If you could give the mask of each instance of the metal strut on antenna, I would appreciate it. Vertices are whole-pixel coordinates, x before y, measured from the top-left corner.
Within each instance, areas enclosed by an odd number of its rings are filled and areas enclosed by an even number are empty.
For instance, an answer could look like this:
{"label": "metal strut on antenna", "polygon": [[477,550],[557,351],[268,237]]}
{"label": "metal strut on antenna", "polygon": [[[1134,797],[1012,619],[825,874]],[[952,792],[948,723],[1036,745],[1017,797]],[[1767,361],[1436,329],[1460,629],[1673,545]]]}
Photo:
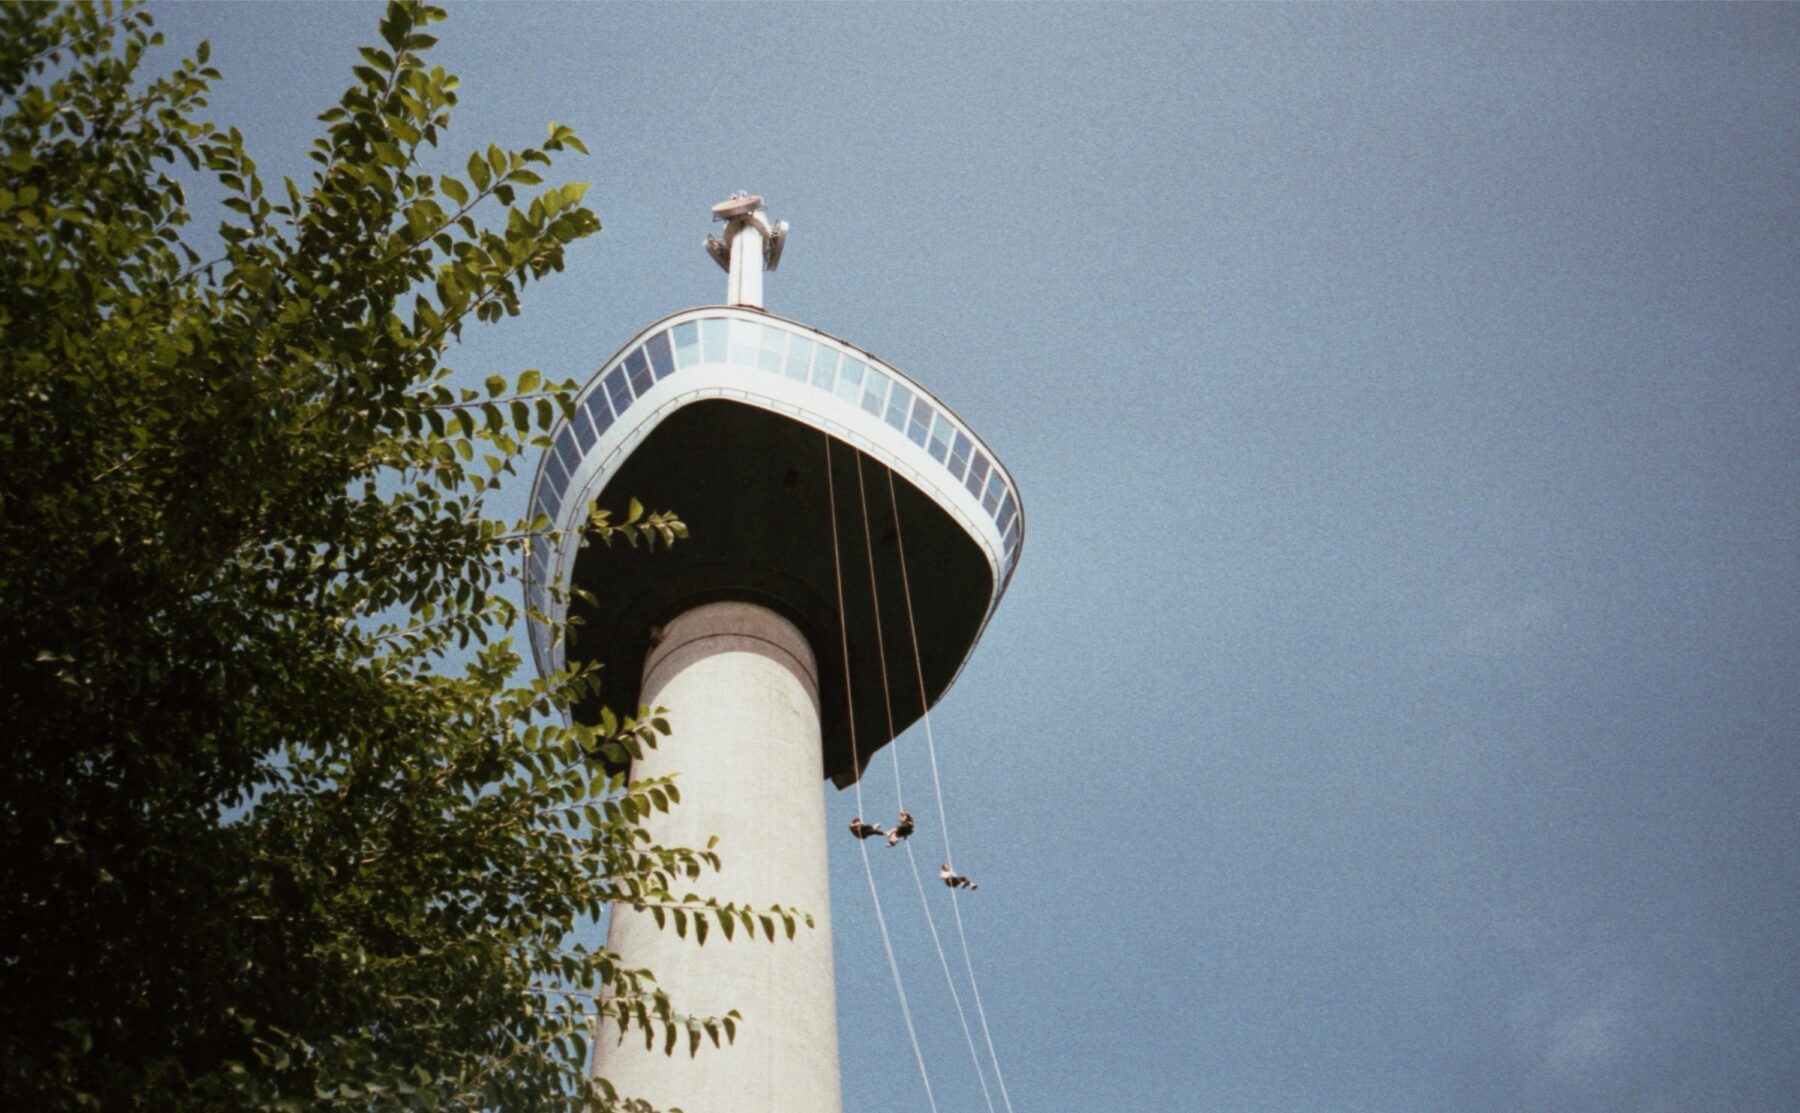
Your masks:
{"label": "metal strut on antenna", "polygon": [[763,308],[763,272],[777,269],[789,228],[788,222],[769,223],[761,196],[738,191],[728,199],[712,206],[713,219],[726,223],[724,236],[711,235],[703,242],[707,253],[729,274],[726,304]]}

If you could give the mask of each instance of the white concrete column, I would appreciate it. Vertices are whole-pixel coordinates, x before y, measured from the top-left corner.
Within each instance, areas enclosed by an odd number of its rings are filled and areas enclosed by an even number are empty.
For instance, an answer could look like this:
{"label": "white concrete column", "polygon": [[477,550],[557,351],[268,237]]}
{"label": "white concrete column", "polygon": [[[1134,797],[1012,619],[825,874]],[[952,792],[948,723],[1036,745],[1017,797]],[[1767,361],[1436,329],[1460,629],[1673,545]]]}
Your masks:
{"label": "white concrete column", "polygon": [[727,304],[761,308],[763,304],[764,250],[765,234],[764,227],[759,227],[760,214],[753,214],[752,218],[737,222],[735,232],[731,233]]}
{"label": "white concrete column", "polygon": [[837,1113],[841,1112],[816,659],[801,632],[782,616],[754,604],[727,602],[699,606],[672,621],[646,661],[641,702],[668,707],[673,734],[632,768],[636,777],[677,773],[682,803],[649,825],[660,843],[702,848],[715,833],[724,868],[693,883],[692,890],[724,901],[789,905],[813,914],[815,929],[800,928],[795,940],[726,939],[715,922],[704,947],[657,927],[650,915],[614,905],[607,944],[630,966],[651,968],[680,1011],[705,1017],[737,1008],[743,1017],[736,1043],[717,1050],[706,1040],[697,1056],[689,1059],[684,1038],[671,1057],[645,1048],[641,1031],[620,1034],[610,1022],[601,1029],[595,1069],[627,1095],[694,1113]]}

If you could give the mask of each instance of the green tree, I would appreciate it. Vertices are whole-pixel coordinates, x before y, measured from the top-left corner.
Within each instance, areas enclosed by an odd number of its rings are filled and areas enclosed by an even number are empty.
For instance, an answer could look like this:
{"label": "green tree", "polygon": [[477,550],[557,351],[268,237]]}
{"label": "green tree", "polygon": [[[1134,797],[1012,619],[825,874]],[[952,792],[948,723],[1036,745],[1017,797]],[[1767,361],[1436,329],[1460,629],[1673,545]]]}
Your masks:
{"label": "green tree", "polygon": [[[570,404],[571,383],[545,384],[534,370],[475,390],[456,386],[443,362],[465,326],[518,313],[525,286],[562,268],[566,246],[600,228],[578,185],[542,186],[540,173],[579,138],[556,124],[540,147],[479,149],[458,176],[423,169],[447,129],[457,80],[423,60],[439,10],[395,2],[314,146],[311,182],[265,186],[240,134],[200,121],[213,71],[204,45],[168,75],[146,80],[138,63],[160,40],[141,8],[0,6],[0,723],[0,1106],[8,1109],[549,1108],[611,1099],[581,1080],[589,1018],[605,1009],[674,1051],[731,1038],[736,1017],[684,1018],[645,973],[570,942],[570,930],[614,899],[681,908],[766,936],[796,928],[792,910],[713,907],[677,894],[683,880],[718,864],[713,851],[655,846],[638,821],[679,799],[674,783],[608,778],[601,759],[638,751],[670,728],[656,711],[565,727],[562,713],[593,681],[582,669],[523,684],[509,634],[525,620],[512,581],[546,522],[495,520],[485,501]],[[205,259],[189,244],[181,174],[210,175],[226,193],[220,250]],[[586,536],[650,545],[675,542],[682,523],[632,506],[621,518],[596,510]]]}

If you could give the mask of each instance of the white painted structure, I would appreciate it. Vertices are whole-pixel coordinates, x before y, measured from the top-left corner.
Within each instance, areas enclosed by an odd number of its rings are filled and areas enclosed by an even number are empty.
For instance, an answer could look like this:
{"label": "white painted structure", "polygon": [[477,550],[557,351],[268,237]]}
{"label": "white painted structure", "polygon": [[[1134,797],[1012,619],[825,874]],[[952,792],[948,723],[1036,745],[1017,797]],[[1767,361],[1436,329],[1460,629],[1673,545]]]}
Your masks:
{"label": "white painted structure", "polygon": [[705,244],[708,251],[728,273],[727,304],[762,308],[763,271],[776,269],[788,229],[786,221],[770,225],[763,210],[761,198],[741,192],[713,207],[715,219],[727,222],[725,238],[709,237]]}
{"label": "white painted structure", "polygon": [[[888,363],[820,330],[760,311],[717,306],[681,310],[636,335],[578,394],[575,415],[553,429],[554,448],[542,456],[533,485],[532,512],[545,515],[550,531],[526,563],[527,594],[533,605],[558,623],[567,617],[568,605],[545,590],[548,584],[568,582],[580,550],[577,539],[588,505],[597,499],[632,451],[668,417],[685,406],[710,399],[726,399],[775,412],[818,429],[882,462],[928,495],[985,550],[994,576],[988,615],[998,606],[1017,561],[1024,530],[1023,509],[1010,476],[986,444],[931,393]],[[563,647],[543,624],[533,624],[531,642],[540,670],[548,672],[564,665]]]}
{"label": "white painted structure", "polygon": [[[533,480],[530,508],[546,523],[524,567],[528,602],[550,622],[531,622],[531,648],[541,672],[562,668],[569,648],[552,630],[570,615],[565,586],[581,581],[596,595],[650,600],[668,582],[668,617],[616,619],[610,628],[611,647],[645,646],[638,703],[669,708],[674,736],[631,766],[633,777],[678,772],[682,802],[649,824],[659,842],[700,848],[715,834],[724,869],[692,885],[695,892],[746,905],[781,904],[811,913],[815,926],[793,940],[727,939],[715,927],[704,947],[658,928],[649,914],[615,905],[607,945],[630,967],[648,967],[686,1015],[743,1014],[736,1046],[645,1050],[642,1032],[602,1027],[594,1067],[625,1095],[696,1113],[840,1113],[823,773],[845,787],[888,736],[857,738],[855,720],[879,713],[873,706],[846,713],[854,664],[888,652],[845,605],[819,612],[831,574],[844,488],[830,496],[830,459],[840,453],[853,467],[835,482],[857,485],[866,461],[898,524],[904,508],[919,528],[906,527],[931,568],[932,544],[952,546],[964,589],[927,639],[933,700],[953,683],[1010,580],[1023,541],[1023,513],[1014,484],[990,449],[935,397],[890,365],[833,336],[761,310],[763,273],[779,262],[788,226],[768,223],[759,198],[741,194],[713,208],[727,228],[705,247],[728,273],[728,304],[674,313],[634,336],[578,394],[573,414],[556,426]],[[686,491],[695,496],[762,481],[743,501],[786,508],[808,554],[824,553],[823,573],[794,559],[756,555],[750,573],[771,565],[772,579],[718,583],[686,596],[679,575],[619,563],[603,546],[579,546],[588,506],[608,491],[627,463],[700,456],[680,421],[705,412],[724,429],[744,414],[805,434],[806,453],[773,469],[785,482],[746,478],[758,472],[726,465]],[[606,647],[590,640],[578,653],[600,661]],[[786,616],[772,605],[802,616],[814,640]],[[939,557],[936,571],[947,583],[950,558]],[[674,554],[704,552],[702,538]],[[661,640],[649,640],[651,622],[663,623]],[[847,733],[848,758],[833,747]],[[896,607],[895,592],[874,607]],[[894,638],[911,625],[893,620]],[[837,664],[821,678],[821,659]]]}
{"label": "white painted structure", "polygon": [[811,912],[815,926],[790,940],[726,939],[715,925],[704,947],[657,927],[649,913],[614,906],[607,946],[636,966],[649,967],[683,1012],[704,1017],[737,1008],[744,1018],[736,1043],[688,1057],[684,1034],[673,1059],[665,1055],[660,1032],[651,1050],[638,1029],[621,1035],[609,1020],[599,1036],[599,1069],[622,1093],[693,1113],[839,1113],[840,1099],[823,779],[819,776],[819,686],[814,654],[799,630],[781,616],[751,603],[704,604],[671,621],[645,665],[644,702],[667,707],[678,731],[632,766],[633,777],[677,774],[683,802],[647,825],[660,844],[702,847],[716,834],[723,868],[692,883],[693,891],[723,901],[764,905],[776,900]]}

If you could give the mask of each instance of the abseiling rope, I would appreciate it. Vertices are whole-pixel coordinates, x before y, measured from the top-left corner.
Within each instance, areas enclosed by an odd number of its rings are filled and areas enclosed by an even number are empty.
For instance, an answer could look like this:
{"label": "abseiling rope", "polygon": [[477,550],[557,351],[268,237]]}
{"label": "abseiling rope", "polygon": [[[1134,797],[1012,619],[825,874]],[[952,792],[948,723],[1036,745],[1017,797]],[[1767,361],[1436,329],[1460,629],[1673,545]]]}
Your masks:
{"label": "abseiling rope", "polygon": [[925,915],[932,940],[940,962],[940,966],[951,994],[987,1109],[991,1113],[994,1109],[982,1066],[974,1044],[960,996],[954,982],[929,905],[922,879],[909,840],[906,840],[906,852]]}
{"label": "abseiling rope", "polygon": [[[939,815],[939,827],[944,846],[945,862],[954,864],[942,794],[940,778],[918,643],[903,536],[891,469],[888,480],[908,622],[924,725],[928,758]],[[950,887],[950,897],[971,993],[1003,1103],[1008,1113],[1012,1110],[980,997],[955,889]],[[932,933],[935,943],[936,931],[933,925]],[[960,1000],[957,1008],[961,1017]],[[986,1094],[985,1080],[982,1091]]]}
{"label": "abseiling rope", "polygon": [[[899,758],[899,740],[895,733],[891,688],[885,660],[885,641],[881,627],[879,598],[863,471],[860,453],[857,458],[857,478],[875,619],[876,634],[883,684],[884,706],[892,764],[897,808],[903,811],[905,806]],[[902,839],[928,927],[957,1014],[988,1112],[995,1113],[981,1061],[975,1047],[960,996],[943,949],[910,840]],[[898,542],[898,513],[891,469],[888,473],[888,483]],[[913,639],[915,670],[918,673],[918,652],[915,632]],[[903,547],[900,552],[903,585],[906,579]],[[943,824],[941,791],[938,796],[940,828]],[[908,588],[909,628],[912,623]],[[923,682],[921,673],[920,690],[923,702]]]}
{"label": "abseiling rope", "polygon": [[[822,434],[824,440],[840,633],[854,779],[853,783],[858,818],[863,812],[860,760],[856,743],[856,724],[851,677],[834,485],[830,435]],[[877,921],[904,1020],[931,1111],[937,1113],[929,1079],[876,887],[864,839],[858,838],[858,843]],[[858,451],[859,490],[861,486],[860,455]],[[866,530],[866,503],[863,510]]]}

